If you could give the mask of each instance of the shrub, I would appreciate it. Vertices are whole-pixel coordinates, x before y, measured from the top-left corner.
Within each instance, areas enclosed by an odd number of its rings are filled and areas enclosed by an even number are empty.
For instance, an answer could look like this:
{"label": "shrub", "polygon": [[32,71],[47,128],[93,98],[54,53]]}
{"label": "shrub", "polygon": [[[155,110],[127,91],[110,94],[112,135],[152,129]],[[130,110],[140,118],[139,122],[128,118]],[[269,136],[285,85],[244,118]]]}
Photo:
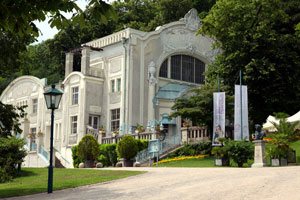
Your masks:
{"label": "shrub", "polygon": [[148,146],[149,140],[145,140],[137,139],[136,140],[138,147],[138,151],[141,151],[148,148]]}
{"label": "shrub", "polygon": [[211,142],[202,142],[198,143],[192,144],[187,144],[183,147],[168,155],[168,158],[171,158],[181,156],[187,156],[200,155],[211,154],[211,150],[212,148]]}
{"label": "shrub", "polygon": [[225,144],[225,148],[228,153],[229,157],[233,159],[233,161],[237,163],[238,165],[238,167],[242,167],[244,163],[248,163],[248,159],[252,159],[254,155],[254,146],[249,142],[245,140],[238,141],[234,141],[229,139]]}
{"label": "shrub", "polygon": [[79,143],[78,146],[78,156],[86,161],[91,160],[96,160],[99,155],[100,151],[99,148],[99,144],[96,140],[92,135],[85,135]]}
{"label": "shrub", "polygon": [[71,148],[72,152],[73,166],[76,168],[78,168],[79,164],[85,162],[85,160],[79,157],[78,154],[78,145],[76,145]]}
{"label": "shrub", "polygon": [[114,165],[118,162],[117,161],[118,156],[116,150],[117,145],[115,144],[102,144],[99,146],[100,154],[98,157],[98,161],[102,163],[104,167],[105,166],[116,166]]}
{"label": "shrub", "polygon": [[24,139],[17,139],[16,137],[12,137],[4,138],[0,137],[0,182],[5,182],[10,180],[17,175],[17,168],[16,170],[17,165],[22,163],[24,158],[27,154],[25,149],[24,148],[25,143]]}
{"label": "shrub", "polygon": [[215,156],[217,158],[228,158],[228,153],[227,149],[223,146],[216,146],[212,148],[211,154]]}
{"label": "shrub", "polygon": [[117,145],[117,152],[120,158],[125,158],[123,159],[129,160],[137,155],[139,148],[138,150],[138,146],[136,140],[130,136],[127,135],[122,138],[122,139]]}

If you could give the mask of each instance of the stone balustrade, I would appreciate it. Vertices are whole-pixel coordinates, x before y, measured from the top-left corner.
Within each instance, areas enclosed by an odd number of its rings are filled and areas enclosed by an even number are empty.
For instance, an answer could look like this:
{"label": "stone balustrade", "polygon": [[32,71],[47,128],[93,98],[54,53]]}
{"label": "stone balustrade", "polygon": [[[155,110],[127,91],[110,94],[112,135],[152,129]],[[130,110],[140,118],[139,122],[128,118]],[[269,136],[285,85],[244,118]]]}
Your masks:
{"label": "stone balustrade", "polygon": [[210,141],[208,132],[208,128],[206,126],[202,127],[194,126],[196,127],[184,127],[181,129],[182,133],[182,143],[186,143],[187,144],[192,143],[203,142]]}

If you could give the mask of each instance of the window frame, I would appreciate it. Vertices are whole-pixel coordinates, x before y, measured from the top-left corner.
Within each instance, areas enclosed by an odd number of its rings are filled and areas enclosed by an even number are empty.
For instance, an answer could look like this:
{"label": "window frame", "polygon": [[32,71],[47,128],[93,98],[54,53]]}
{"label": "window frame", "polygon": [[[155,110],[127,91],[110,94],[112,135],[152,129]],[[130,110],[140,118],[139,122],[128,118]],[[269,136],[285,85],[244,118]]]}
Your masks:
{"label": "window frame", "polygon": [[38,98],[34,98],[33,100],[32,98],[32,113],[35,114],[37,113],[38,109]]}
{"label": "window frame", "polygon": [[[72,105],[78,105],[79,103],[79,86],[74,86],[76,87],[72,87]],[[74,90],[77,89],[77,91]]]}
{"label": "window frame", "polygon": [[111,131],[115,131],[115,130],[120,128],[120,108],[116,108],[118,109],[111,109],[110,112],[111,116],[110,117],[111,121],[110,125],[111,127]]}
{"label": "window frame", "polygon": [[[77,134],[78,132],[78,115],[73,115],[75,116],[70,116],[71,122],[71,135]],[[76,123],[76,127],[74,126]],[[76,119],[76,120],[73,119],[77,118]]]}

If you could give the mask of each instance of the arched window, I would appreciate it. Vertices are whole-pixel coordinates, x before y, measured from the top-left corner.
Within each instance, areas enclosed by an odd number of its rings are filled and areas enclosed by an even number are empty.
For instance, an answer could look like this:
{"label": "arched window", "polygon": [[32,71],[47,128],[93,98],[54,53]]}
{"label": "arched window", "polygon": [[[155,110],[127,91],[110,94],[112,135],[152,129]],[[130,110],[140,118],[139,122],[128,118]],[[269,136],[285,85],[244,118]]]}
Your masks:
{"label": "arched window", "polygon": [[[188,82],[200,84],[204,84],[204,78],[205,78],[203,74],[205,71],[205,64],[201,61],[198,59],[191,56],[183,55],[175,55],[167,58],[162,64],[160,68],[159,77],[161,77],[173,79]],[[170,66],[168,66],[168,63],[170,63]],[[167,61],[170,59],[170,62]]]}

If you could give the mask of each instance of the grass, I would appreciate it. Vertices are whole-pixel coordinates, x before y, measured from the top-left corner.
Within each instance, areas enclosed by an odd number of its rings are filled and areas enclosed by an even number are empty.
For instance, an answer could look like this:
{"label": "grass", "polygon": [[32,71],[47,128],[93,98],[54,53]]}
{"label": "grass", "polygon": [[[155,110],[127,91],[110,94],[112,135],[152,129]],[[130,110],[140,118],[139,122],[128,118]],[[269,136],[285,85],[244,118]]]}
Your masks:
{"label": "grass", "polygon": [[[214,157],[208,157],[204,158],[198,158],[186,160],[173,161],[165,163],[161,163],[157,166],[160,167],[200,167],[198,168],[205,167],[215,167],[214,164]],[[300,140],[291,144],[291,148],[293,148],[296,152],[296,159],[297,163],[300,163]],[[243,167],[251,167],[252,163],[253,165],[254,160],[252,159],[243,165]],[[238,167],[238,166],[231,158],[230,163],[230,167]],[[268,156],[267,161],[269,165],[270,163],[270,159]],[[156,165],[153,165],[153,167],[156,167]]]}
{"label": "grass", "polygon": [[[53,190],[59,190],[67,188],[72,188],[80,186],[109,181],[126,177],[145,173],[146,172],[130,171],[121,171],[103,170],[81,169],[72,169],[58,168],[54,168],[54,173]],[[0,184],[0,198],[19,196],[38,193],[47,192],[48,176],[48,168],[22,168],[21,176],[14,178],[12,182],[4,183]]]}

